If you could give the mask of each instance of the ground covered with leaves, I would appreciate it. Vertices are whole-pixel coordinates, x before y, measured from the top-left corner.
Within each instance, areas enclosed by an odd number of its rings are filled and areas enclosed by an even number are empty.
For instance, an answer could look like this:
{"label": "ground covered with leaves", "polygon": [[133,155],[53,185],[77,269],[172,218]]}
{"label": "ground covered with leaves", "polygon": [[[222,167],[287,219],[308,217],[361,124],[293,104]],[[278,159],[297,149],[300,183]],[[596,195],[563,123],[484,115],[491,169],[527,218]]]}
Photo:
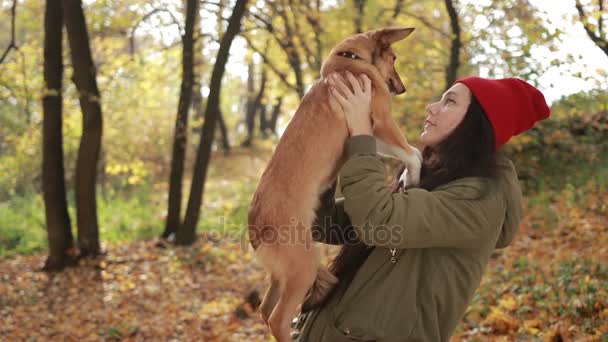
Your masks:
{"label": "ground covered with leaves", "polygon": [[[46,255],[21,256],[1,261],[0,306],[0,339],[5,340],[43,341],[146,340],[269,341],[269,336],[254,307],[259,293],[265,287],[265,276],[242,241],[221,240],[209,235],[201,235],[195,244],[189,247],[173,247],[150,240],[108,247],[106,255],[93,260],[83,260],[78,267],[68,268],[63,273],[47,274],[38,271]],[[584,213],[569,204],[567,195],[553,205],[560,208],[556,226],[547,226],[539,211],[530,210],[514,245],[495,254],[472,304],[457,331],[456,340],[476,341],[497,340],[606,340],[608,335],[608,230],[606,226],[608,197],[605,192],[588,196]]]}
{"label": "ground covered with leaves", "polygon": [[[11,256],[0,260],[0,341],[97,341],[101,340],[144,341],[272,341],[255,308],[266,285],[266,276],[253,257],[241,225],[246,213],[248,194],[235,195],[248,187],[236,187],[235,194],[223,192],[224,199],[210,195],[207,210],[214,206],[231,215],[237,228],[225,230],[226,236],[202,232],[193,246],[177,247],[153,239],[128,243],[112,243],[105,246],[105,255],[86,260],[59,273],[39,272],[47,254]],[[454,336],[455,341],[608,341],[608,177],[602,176],[591,177],[583,184],[527,194],[526,199],[526,215],[513,245],[494,253],[481,285]],[[326,261],[335,253],[335,249],[323,249]],[[213,185],[226,189],[234,188],[233,184],[229,182]],[[217,220],[202,218],[207,226]],[[251,180],[259,176],[256,171],[251,173]],[[260,170],[259,164],[249,169]]]}

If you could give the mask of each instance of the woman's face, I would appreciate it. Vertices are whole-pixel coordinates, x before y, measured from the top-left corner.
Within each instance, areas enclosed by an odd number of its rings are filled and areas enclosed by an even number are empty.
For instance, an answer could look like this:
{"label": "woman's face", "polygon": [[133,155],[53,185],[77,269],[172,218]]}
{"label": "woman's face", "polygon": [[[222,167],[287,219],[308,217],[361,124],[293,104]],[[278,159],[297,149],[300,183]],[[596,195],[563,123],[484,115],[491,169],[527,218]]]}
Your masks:
{"label": "woman's face", "polygon": [[423,145],[434,146],[444,140],[459,124],[463,119],[467,111],[471,101],[471,92],[467,86],[462,83],[457,83],[445,92],[440,100],[427,106],[426,110],[428,114],[424,124],[424,130],[420,137],[420,141]]}

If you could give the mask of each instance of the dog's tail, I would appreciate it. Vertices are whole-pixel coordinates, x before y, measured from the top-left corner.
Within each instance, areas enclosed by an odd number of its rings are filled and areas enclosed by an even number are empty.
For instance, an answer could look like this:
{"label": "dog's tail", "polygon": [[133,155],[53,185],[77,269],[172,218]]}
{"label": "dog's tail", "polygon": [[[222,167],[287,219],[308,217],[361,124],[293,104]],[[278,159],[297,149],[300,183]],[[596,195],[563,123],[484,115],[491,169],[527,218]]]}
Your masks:
{"label": "dog's tail", "polygon": [[305,299],[304,303],[302,305],[301,312],[305,312],[311,310],[320,306],[327,298],[327,297],[338,282],[338,278],[331,273],[327,268],[323,266],[319,266],[315,280]]}

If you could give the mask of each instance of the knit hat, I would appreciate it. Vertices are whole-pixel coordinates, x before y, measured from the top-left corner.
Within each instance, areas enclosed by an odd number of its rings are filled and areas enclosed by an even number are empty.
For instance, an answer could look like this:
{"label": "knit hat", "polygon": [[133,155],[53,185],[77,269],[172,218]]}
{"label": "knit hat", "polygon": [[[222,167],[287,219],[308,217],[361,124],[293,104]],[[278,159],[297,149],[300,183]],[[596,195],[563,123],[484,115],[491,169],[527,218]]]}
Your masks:
{"label": "knit hat", "polygon": [[494,130],[496,149],[502,146],[511,138],[533,127],[536,122],[547,118],[551,113],[543,95],[537,88],[518,78],[507,78],[494,80],[477,77],[466,77],[456,81],[464,84],[471,90],[490,120]]}

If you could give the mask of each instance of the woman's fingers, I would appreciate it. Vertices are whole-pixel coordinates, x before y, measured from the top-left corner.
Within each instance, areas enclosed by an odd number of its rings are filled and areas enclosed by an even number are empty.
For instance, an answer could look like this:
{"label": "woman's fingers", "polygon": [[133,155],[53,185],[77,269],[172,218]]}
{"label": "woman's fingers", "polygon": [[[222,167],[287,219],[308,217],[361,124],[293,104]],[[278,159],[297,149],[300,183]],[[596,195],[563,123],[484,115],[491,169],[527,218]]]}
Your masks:
{"label": "woman's fingers", "polygon": [[334,87],[330,87],[330,97],[332,97],[332,95],[342,107],[342,110],[345,106],[346,108],[349,104],[349,101],[335,88]]}
{"label": "woman's fingers", "polygon": [[357,78],[355,78],[353,74],[349,72],[346,72],[346,76],[352,87],[355,95],[359,95],[362,93],[362,89],[360,84]]}
{"label": "woman's fingers", "polygon": [[331,77],[330,84],[331,84],[345,97],[350,97],[352,94],[352,92],[346,84],[343,78],[337,73],[333,73]]}
{"label": "woman's fingers", "polygon": [[[344,113],[344,111],[342,107],[337,101],[334,95],[330,93],[329,99],[329,103],[331,108],[335,113],[343,115]],[[331,87],[330,90],[331,92]]]}
{"label": "woman's fingers", "polygon": [[359,77],[363,79],[363,84],[364,92],[367,93],[371,93],[371,80],[367,75],[363,74]]}

